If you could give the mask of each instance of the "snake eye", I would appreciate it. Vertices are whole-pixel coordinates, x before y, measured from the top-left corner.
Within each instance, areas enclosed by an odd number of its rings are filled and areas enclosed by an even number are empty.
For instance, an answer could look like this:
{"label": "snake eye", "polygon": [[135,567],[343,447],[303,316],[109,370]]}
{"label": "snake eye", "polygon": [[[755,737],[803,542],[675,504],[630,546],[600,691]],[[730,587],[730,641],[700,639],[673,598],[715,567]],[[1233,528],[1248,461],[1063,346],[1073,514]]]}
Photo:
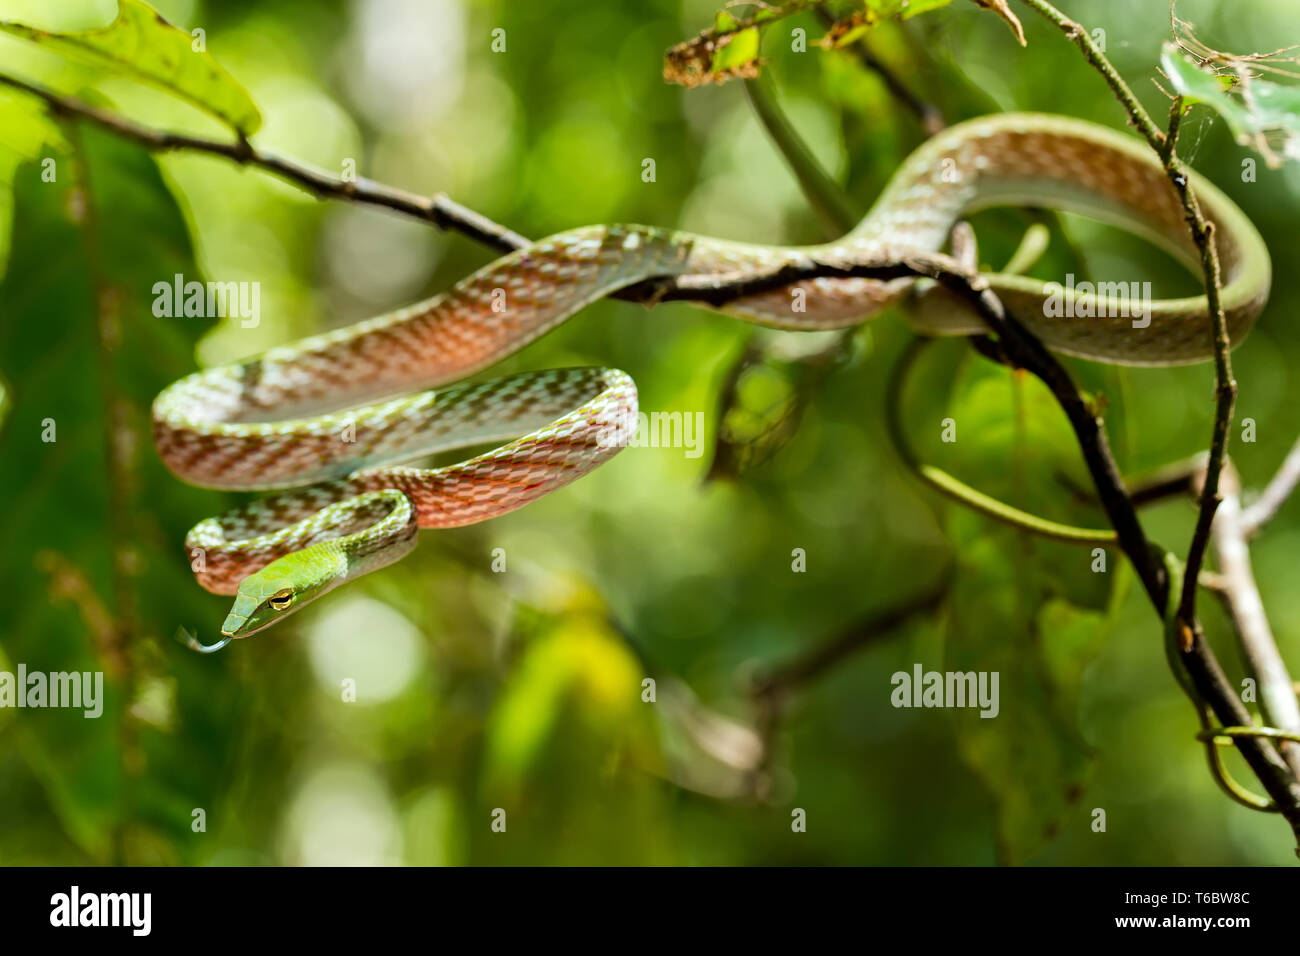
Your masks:
{"label": "snake eye", "polygon": [[291,605],[294,595],[292,589],[286,588],[277,592],[270,597],[268,602],[272,609],[279,611],[285,610]]}

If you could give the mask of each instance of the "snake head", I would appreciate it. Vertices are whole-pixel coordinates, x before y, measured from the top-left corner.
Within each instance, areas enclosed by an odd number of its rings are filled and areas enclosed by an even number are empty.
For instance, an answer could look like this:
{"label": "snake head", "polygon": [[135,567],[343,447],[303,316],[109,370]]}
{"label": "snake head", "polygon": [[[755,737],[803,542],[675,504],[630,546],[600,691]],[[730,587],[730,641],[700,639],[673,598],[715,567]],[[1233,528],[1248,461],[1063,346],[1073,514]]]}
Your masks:
{"label": "snake head", "polygon": [[347,576],[347,560],[338,550],[318,545],[285,555],[245,578],[239,585],[234,604],[221,628],[222,636],[228,639],[248,637],[280,621],[341,583]]}

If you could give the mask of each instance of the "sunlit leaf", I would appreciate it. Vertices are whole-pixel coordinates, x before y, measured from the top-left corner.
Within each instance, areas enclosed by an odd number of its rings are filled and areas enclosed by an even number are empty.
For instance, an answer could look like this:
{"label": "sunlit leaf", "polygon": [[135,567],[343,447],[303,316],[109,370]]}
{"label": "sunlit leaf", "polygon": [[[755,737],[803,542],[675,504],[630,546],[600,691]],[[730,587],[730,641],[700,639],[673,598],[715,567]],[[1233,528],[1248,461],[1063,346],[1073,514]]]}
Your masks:
{"label": "sunlit leaf", "polygon": [[752,78],[758,75],[760,37],[757,27],[800,13],[818,5],[821,0],[794,0],[778,7],[756,2],[748,6],[747,16],[737,16],[728,10],[718,11],[712,27],[703,31],[697,36],[672,47],[665,54],[663,74],[665,81],[690,88],[709,83],[722,83],[731,78]]}
{"label": "sunlit leaf", "polygon": [[714,75],[727,74],[734,76],[750,76],[757,75],[757,63],[759,55],[760,39],[758,27],[751,27],[732,35],[715,50],[710,70]]}
{"label": "sunlit leaf", "polygon": [[855,41],[868,32],[873,25],[879,21],[877,17],[865,10],[857,10],[847,17],[835,21],[819,41],[822,47],[828,49],[841,48]]}
{"label": "sunlit leaf", "polygon": [[195,49],[194,37],[170,24],[142,0],[119,0],[118,17],[106,27],[84,31],[48,32],[10,21],[0,21],[0,30],[31,41],[51,50],[166,89],[222,120],[244,137],[256,132],[262,121],[252,98],[208,52]]}
{"label": "sunlit leaf", "polygon": [[[690,88],[709,83],[722,83],[732,78],[752,78],[758,75],[761,65],[759,58],[760,38],[758,28],[820,6],[822,0],[793,0],[783,5],[760,3],[736,5],[753,11],[744,16],[733,15],[730,9],[717,12],[713,27],[669,49],[666,54],[663,74],[665,81]],[[827,49],[843,46],[855,40],[882,19],[891,18],[905,19],[947,5],[952,0],[862,0],[862,7],[849,13],[834,24],[820,42]],[[1003,0],[975,0],[983,5],[987,2],[1001,4]],[[1019,24],[1007,11],[1011,23]]]}
{"label": "sunlit leaf", "polygon": [[865,0],[861,7],[835,21],[820,40],[820,45],[827,49],[840,48],[848,45],[860,38],[883,19],[896,18],[905,20],[929,11],[948,5],[953,0]]}
{"label": "sunlit leaf", "polygon": [[878,0],[869,0],[876,6],[890,10],[887,15],[896,15],[903,19],[908,19],[919,15],[949,5],[953,0]]}
{"label": "sunlit leaf", "polygon": [[[45,144],[62,146],[62,135],[57,125],[31,98],[7,89],[0,89],[0,278],[4,275],[10,247],[13,206],[13,178],[20,164],[39,158]],[[33,169],[31,175],[40,175],[43,170]]]}
{"label": "sunlit leaf", "polygon": [[1231,74],[1211,72],[1199,66],[1180,53],[1173,43],[1165,43],[1161,58],[1161,67],[1176,91],[1190,104],[1202,103],[1221,115],[1239,144],[1260,146],[1272,165],[1277,164],[1263,137],[1273,133],[1284,141],[1283,152],[1290,158],[1300,150],[1300,86],[1279,84],[1265,79],[1253,78],[1249,80],[1249,96],[1240,95],[1241,89]]}
{"label": "sunlit leaf", "polygon": [[516,790],[536,767],[566,713],[577,720],[564,725],[585,738],[583,749],[595,748],[593,755],[599,761],[601,750],[619,737],[619,726],[638,700],[638,674],[632,658],[609,630],[595,619],[582,615],[553,622],[550,632],[531,643],[496,710],[489,729],[488,774],[494,785]]}

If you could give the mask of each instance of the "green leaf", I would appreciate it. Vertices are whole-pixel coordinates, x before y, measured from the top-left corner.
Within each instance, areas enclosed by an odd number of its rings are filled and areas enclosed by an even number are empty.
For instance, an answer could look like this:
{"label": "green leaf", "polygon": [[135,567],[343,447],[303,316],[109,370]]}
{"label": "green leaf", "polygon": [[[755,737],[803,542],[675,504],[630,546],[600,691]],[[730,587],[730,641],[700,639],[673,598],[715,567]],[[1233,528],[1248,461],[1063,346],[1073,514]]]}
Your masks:
{"label": "green leaf", "polygon": [[868,0],[867,6],[880,17],[890,17],[897,16],[901,19],[909,19],[919,15],[949,5],[953,0]]}
{"label": "green leaf", "polygon": [[[1106,523],[1101,508],[1080,501],[1073,489],[1090,488],[1092,483],[1068,422],[1049,391],[1036,377],[1009,372],[985,362],[966,360],[945,414],[955,421],[956,441],[944,441],[940,428],[929,429],[917,446],[923,461],[943,469],[981,491],[1014,506],[1054,521],[1078,526],[1101,527]],[[1062,575],[1059,585],[1067,588],[1079,582],[1075,574]],[[1085,590],[1074,599],[1096,605],[1096,595]]]}
{"label": "green leaf", "polygon": [[[1079,802],[1093,767],[1093,753],[1078,727],[1078,699],[1084,670],[1101,651],[1112,625],[1109,614],[1081,609],[1057,598],[1040,598],[1041,588],[1029,583],[1039,575],[1029,569],[1046,558],[1041,553],[1021,562],[1011,557],[1019,545],[1013,532],[998,530],[962,543],[944,663],[946,671],[998,673],[998,713],[985,719],[975,710],[954,711],[959,750],[965,762],[979,775],[997,803],[997,850],[1001,863],[1021,863],[1052,840],[1063,826],[1087,827]],[[1088,552],[1074,549],[1081,574],[1088,574]]]}
{"label": "green leaf", "polygon": [[[1114,574],[1093,571],[1095,558],[1087,548],[1047,541],[1007,528],[955,504],[947,506],[949,531],[958,563],[943,666],[947,671],[999,673],[999,713],[986,719],[969,710],[954,711],[958,748],[965,762],[979,775],[996,802],[999,859],[1005,863],[1023,862],[1048,843],[1063,826],[1087,826],[1076,814],[1094,762],[1078,725],[1078,697],[1084,669],[1102,649],[1120,589]],[[1073,524],[1101,526],[1097,509],[1075,501],[1059,475],[1071,473],[1074,484],[1087,484],[1069,426],[1047,389],[1035,378],[967,359],[943,413],[954,420],[956,441],[942,442],[938,428],[922,442],[923,459],[957,475],[980,490],[1045,517]],[[940,391],[948,369],[931,369]]]}
{"label": "green leaf", "polygon": [[1283,85],[1257,78],[1250,81],[1250,100],[1232,96],[1233,78],[1229,75],[1209,72],[1183,56],[1173,44],[1167,42],[1162,49],[1161,67],[1175,89],[1190,104],[1200,103],[1208,106],[1223,116],[1235,138],[1241,145],[1248,145],[1258,137],[1270,133],[1282,133],[1286,155],[1294,158],[1300,150],[1300,87]]}
{"label": "green leaf", "polygon": [[833,25],[832,29],[823,37],[821,44],[824,48],[837,49],[845,47],[855,42],[867,33],[874,25],[876,21],[865,17],[861,17],[847,21],[841,21]]}
{"label": "green leaf", "polygon": [[826,374],[852,357],[852,342],[838,333],[774,337],[749,346],[728,375],[721,393],[715,456],[708,475],[709,479],[736,478],[767,462],[797,434],[807,406],[815,399]]}
{"label": "green leaf", "polygon": [[540,758],[569,707],[578,718],[583,732],[569,744],[593,745],[598,754],[621,736],[623,726],[632,718],[638,697],[638,674],[634,660],[601,621],[574,614],[574,618],[555,621],[553,630],[529,646],[496,708],[488,731],[487,776],[491,786],[516,790],[542,762]]}
{"label": "green leaf", "polygon": [[[32,99],[14,91],[0,90],[0,278],[4,275],[9,255],[13,209],[14,175],[21,164],[37,159],[47,144],[61,147],[63,143],[62,133],[57,125],[43,110],[36,108]],[[32,173],[38,176],[41,171],[37,170]]]}
{"label": "green leaf", "polygon": [[1249,116],[1244,107],[1227,95],[1232,86],[1231,77],[1205,71],[1178,52],[1173,44],[1165,43],[1162,50],[1161,66],[1176,90],[1189,104],[1202,103],[1212,106],[1226,118],[1235,132],[1249,128]]}
{"label": "green leaf", "polygon": [[[0,528],[0,578],[6,582],[7,607],[0,631],[0,654],[31,672],[102,672],[104,695],[103,716],[88,719],[75,709],[21,711],[5,727],[15,742],[0,757],[0,777],[45,794],[42,806],[89,862],[132,862],[117,826],[127,818],[154,832],[169,831],[191,859],[200,847],[178,841],[190,832],[188,814],[221,788],[233,745],[231,701],[216,702],[206,681],[229,666],[189,654],[170,640],[177,627],[218,620],[224,602],[204,593],[194,582],[182,543],[187,526],[222,509],[222,496],[181,484],[159,462],[150,435],[150,404],[157,390],[194,367],[194,345],[211,320],[153,316],[153,285],[178,273],[199,278],[183,216],[147,153],[88,126],[82,129],[77,148],[89,171],[83,180],[73,155],[58,154],[56,181],[44,182],[32,163],[17,169],[12,265],[0,288],[0,380],[7,385],[8,413],[0,439],[0,460],[24,465],[0,470],[0,493],[12,509]],[[163,721],[153,688],[162,674],[177,678],[175,708]],[[22,839],[14,823],[0,818],[0,848]],[[135,713],[143,695],[155,703]],[[183,768],[158,775],[156,767]]]}
{"label": "green leaf", "polygon": [[[793,0],[783,5],[759,4],[739,4],[753,11],[739,18],[727,10],[717,12],[712,27],[703,31],[697,36],[666,51],[663,76],[666,81],[689,87],[695,87],[707,83],[721,83],[733,77],[753,78],[759,73],[760,27],[807,11],[818,5],[818,0]],[[949,4],[952,0],[864,0],[861,7],[834,24],[820,42],[828,50],[855,40],[881,19],[892,17],[903,19]]]}
{"label": "green leaf", "polygon": [[196,51],[190,34],[171,25],[149,6],[139,0],[121,0],[117,18],[105,28],[61,33],[48,32],[10,21],[0,21],[0,30],[31,41],[51,50],[160,87],[185,99],[228,124],[242,136],[249,136],[261,126],[260,113],[249,95],[209,53]]}
{"label": "green leaf", "polygon": [[711,68],[713,73],[736,72],[743,70],[758,59],[760,43],[759,31],[757,27],[751,27],[734,34],[714,52]]}

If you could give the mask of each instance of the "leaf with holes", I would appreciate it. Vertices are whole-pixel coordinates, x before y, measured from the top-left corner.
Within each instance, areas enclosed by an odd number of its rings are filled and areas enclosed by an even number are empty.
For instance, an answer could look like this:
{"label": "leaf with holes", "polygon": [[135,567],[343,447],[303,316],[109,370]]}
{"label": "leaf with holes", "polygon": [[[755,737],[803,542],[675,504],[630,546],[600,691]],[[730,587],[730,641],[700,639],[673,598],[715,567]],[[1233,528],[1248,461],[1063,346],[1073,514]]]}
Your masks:
{"label": "leaf with holes", "polygon": [[1287,158],[1300,159],[1300,87],[1283,85],[1257,78],[1250,78],[1248,88],[1239,84],[1231,74],[1210,72],[1181,55],[1173,44],[1166,43],[1162,52],[1161,67],[1176,91],[1190,104],[1204,104],[1223,116],[1235,138],[1241,145],[1254,145],[1268,160],[1270,165],[1277,166],[1280,162],[1269,146],[1268,136],[1281,139],[1283,153]]}

